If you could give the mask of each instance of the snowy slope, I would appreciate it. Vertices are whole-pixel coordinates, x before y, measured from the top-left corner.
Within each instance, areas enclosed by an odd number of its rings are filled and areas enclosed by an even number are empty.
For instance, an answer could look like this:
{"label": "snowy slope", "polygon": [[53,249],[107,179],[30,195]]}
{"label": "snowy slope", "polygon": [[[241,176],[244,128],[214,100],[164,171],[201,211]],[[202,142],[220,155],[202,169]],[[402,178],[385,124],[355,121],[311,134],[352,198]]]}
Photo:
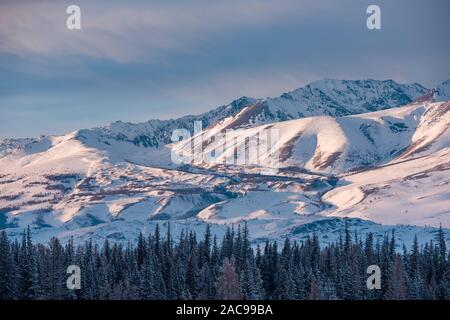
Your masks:
{"label": "snowy slope", "polygon": [[332,116],[339,116],[369,112],[405,105],[411,102],[424,94],[429,90],[416,83],[409,85],[399,84],[391,80],[384,81],[372,80],[359,80],[355,81],[326,79],[321,81],[314,82],[304,87],[284,94],[278,98],[267,100],[269,108],[273,114],[281,113],[286,115],[286,118],[295,118],[322,114]]}
{"label": "snowy slope", "polygon": [[445,81],[441,84],[435,89],[435,97],[436,101],[446,101],[450,100],[450,79]]}
{"label": "snowy slope", "polygon": [[[170,120],[153,120],[136,124],[118,121],[108,126],[90,129],[79,130],[78,135],[85,138],[87,142],[96,142],[96,147],[105,146],[115,141],[127,142],[138,146],[159,148],[171,142],[171,135],[174,129],[187,129],[192,133],[194,129],[194,121],[201,121],[203,128],[215,125],[224,120],[229,121],[229,128],[246,127],[259,124],[320,115],[338,116],[362,113],[405,105],[430,91],[419,84],[400,84],[391,80],[382,81],[376,80],[338,80],[324,79],[287,93],[275,98],[257,99],[242,97],[228,104],[199,115],[192,115]],[[37,143],[39,139],[6,139],[0,142],[0,156],[12,150],[23,147],[30,143]],[[239,113],[239,117],[233,118]]]}
{"label": "snowy slope", "polygon": [[[202,229],[208,222],[219,236],[229,224],[247,221],[254,239],[293,237],[300,239],[316,228],[326,240],[336,237],[342,225],[340,218],[350,217],[354,228],[359,232],[372,231],[380,235],[395,227],[407,243],[415,232],[429,241],[439,225],[450,228],[450,192],[448,186],[450,179],[450,102],[433,102],[447,99],[448,81],[437,87],[433,95],[421,85],[399,85],[392,81],[358,81],[324,80],[275,98],[258,100],[243,98],[205,114],[164,121],[153,120],[142,124],[115,123],[107,127],[79,130],[66,135],[33,139],[4,140],[0,145],[0,228],[6,228],[11,235],[18,235],[24,227],[30,224],[37,240],[44,241],[55,235],[64,238],[74,236],[80,241],[92,238],[97,241],[107,238],[124,242],[135,239],[140,230],[150,230],[158,223],[171,222],[175,231],[183,228]],[[191,130],[195,120],[203,121],[205,130],[191,139],[169,144],[172,130],[183,128]],[[250,142],[249,137],[263,137],[268,131],[277,133],[277,139],[268,151],[261,148],[261,140]],[[191,154],[192,150],[200,150],[190,163],[176,164],[171,161],[172,151],[179,155]],[[235,158],[243,155],[245,163],[238,163]],[[221,149],[217,156],[213,151]]]}
{"label": "snowy slope", "polygon": [[431,91],[416,83],[407,85],[397,83],[391,80],[384,81],[374,80],[338,80],[327,79],[311,83],[303,87],[274,98],[261,99],[256,102],[245,107],[238,113],[217,124],[223,127],[225,123],[227,129],[246,128],[261,124],[322,115],[336,117],[381,110],[406,105],[427,94]]}
{"label": "snowy slope", "polygon": [[[248,148],[251,142],[245,139],[256,137],[263,138],[272,132],[276,132],[277,141],[269,151],[279,155],[278,163],[281,168],[298,167],[317,173],[329,173],[336,174],[388,163],[396,159],[406,159],[428,150],[434,152],[449,146],[448,132],[449,116],[449,103],[415,103],[404,107],[357,115],[336,118],[321,116],[273,123],[252,128],[228,131],[228,123],[208,129],[187,141],[183,141],[174,145],[174,150],[182,156],[193,154],[191,150],[202,150],[204,155],[194,159],[196,164],[208,167],[233,163],[236,151],[248,153],[246,165],[270,167],[273,159],[264,152],[257,152],[256,148]],[[210,154],[218,155],[211,161],[206,157]],[[259,140],[255,138],[255,147],[258,147]]]}

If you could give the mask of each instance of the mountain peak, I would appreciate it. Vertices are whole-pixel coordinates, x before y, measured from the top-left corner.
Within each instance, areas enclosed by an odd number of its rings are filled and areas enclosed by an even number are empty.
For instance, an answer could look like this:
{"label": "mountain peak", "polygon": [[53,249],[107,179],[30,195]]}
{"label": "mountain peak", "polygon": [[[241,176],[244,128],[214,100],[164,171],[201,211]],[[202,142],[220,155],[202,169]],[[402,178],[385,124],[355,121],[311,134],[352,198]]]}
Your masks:
{"label": "mountain peak", "polygon": [[443,82],[435,88],[435,97],[436,101],[445,101],[450,100],[450,79],[447,80]]}
{"label": "mountain peak", "polygon": [[[138,146],[151,147],[160,147],[171,142],[171,134],[174,129],[188,129],[192,134],[195,121],[201,121],[204,128],[215,124],[227,118],[239,116],[245,118],[235,122],[244,127],[254,126],[260,124],[323,115],[337,117],[386,109],[409,104],[430,91],[419,84],[400,84],[391,79],[385,80],[366,79],[362,80],[346,80],[326,78],[313,82],[275,98],[257,99],[246,96],[242,96],[228,104],[198,115],[191,115],[169,120],[151,120],[138,124],[120,121],[115,122],[103,127],[81,130],[80,134],[106,145],[112,140],[130,142]],[[436,89],[439,100],[448,100],[450,95],[449,80],[442,84]],[[256,107],[251,108],[251,112],[240,112],[244,109],[257,104]]]}

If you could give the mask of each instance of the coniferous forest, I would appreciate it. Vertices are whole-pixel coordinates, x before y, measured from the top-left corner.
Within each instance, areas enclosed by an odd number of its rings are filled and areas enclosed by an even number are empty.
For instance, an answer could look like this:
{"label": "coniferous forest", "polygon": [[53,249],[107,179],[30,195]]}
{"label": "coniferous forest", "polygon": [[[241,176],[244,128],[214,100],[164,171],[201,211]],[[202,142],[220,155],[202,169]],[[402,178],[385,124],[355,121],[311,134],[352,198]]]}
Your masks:
{"label": "coniferous forest", "polygon": [[[443,231],[439,230],[435,241],[420,246],[416,238],[411,249],[398,250],[394,233],[385,236],[382,241],[375,241],[372,233],[361,239],[346,228],[337,242],[322,248],[316,235],[312,236],[300,243],[286,239],[283,243],[269,242],[252,249],[246,225],[229,229],[220,241],[212,236],[208,227],[199,240],[195,233],[184,231],[176,240],[171,236],[170,227],[162,237],[159,227],[149,236],[140,235],[135,244],[121,245],[105,241],[102,247],[90,242],[75,247],[73,239],[64,244],[56,238],[51,239],[47,245],[33,244],[29,228],[24,232],[21,240],[9,240],[4,230],[0,235],[0,300],[55,299],[59,300],[76,299],[234,299],[297,299],[354,300],[363,299],[450,299],[450,261]],[[381,270],[381,289],[371,290],[366,287],[368,265],[378,265]],[[68,265],[78,265],[81,271],[81,289],[71,290],[66,287]]]}

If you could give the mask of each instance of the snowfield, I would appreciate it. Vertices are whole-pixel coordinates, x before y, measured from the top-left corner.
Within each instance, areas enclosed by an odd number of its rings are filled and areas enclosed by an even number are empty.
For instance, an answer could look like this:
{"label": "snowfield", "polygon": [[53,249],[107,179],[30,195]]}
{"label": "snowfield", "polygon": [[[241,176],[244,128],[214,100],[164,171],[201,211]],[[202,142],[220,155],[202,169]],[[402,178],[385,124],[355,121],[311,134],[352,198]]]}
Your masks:
{"label": "snowfield", "polygon": [[[340,237],[345,221],[354,232],[362,235],[371,231],[378,238],[395,228],[399,239],[408,245],[416,233],[421,241],[433,239],[437,227],[443,226],[450,238],[450,123],[449,80],[432,91],[417,84],[401,85],[391,81],[357,81],[323,80],[275,98],[259,99],[243,98],[205,114],[164,121],[153,120],[142,124],[115,123],[108,127],[80,130],[61,136],[45,136],[35,139],[6,139],[0,143],[0,229],[6,229],[11,236],[17,236],[28,225],[32,226],[33,238],[45,243],[53,235],[65,239],[73,236],[77,242],[89,239],[100,242],[106,238],[121,242],[134,241],[139,233],[153,230],[156,224],[170,224],[173,232],[189,229],[203,231],[206,224],[210,224],[214,233],[221,236],[227,226],[247,222],[254,242],[288,237],[301,240],[316,231],[324,244]],[[172,129],[194,130],[194,121],[202,121],[204,130],[191,138],[173,143],[170,139]],[[189,162],[177,164],[170,160],[173,155],[194,156]],[[264,138],[267,132],[276,132],[276,140]]]}

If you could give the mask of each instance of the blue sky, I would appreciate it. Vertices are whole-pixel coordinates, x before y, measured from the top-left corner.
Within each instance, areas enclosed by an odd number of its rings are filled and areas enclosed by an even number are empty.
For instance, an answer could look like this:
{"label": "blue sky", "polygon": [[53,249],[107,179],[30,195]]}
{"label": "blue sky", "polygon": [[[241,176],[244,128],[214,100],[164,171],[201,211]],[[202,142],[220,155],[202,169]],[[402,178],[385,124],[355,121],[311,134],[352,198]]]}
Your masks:
{"label": "blue sky", "polygon": [[[0,4],[0,137],[24,137],[42,134],[60,134],[80,128],[104,125],[116,120],[136,122],[156,118],[169,118],[206,111],[244,95],[255,97],[274,96],[322,78],[360,79],[364,78],[393,79],[402,82],[418,82],[431,88],[450,77],[450,43],[448,33],[450,29],[450,0],[239,0],[83,1],[79,0],[61,1],[2,0]],[[382,15],[382,30],[370,31],[366,28],[366,9],[369,4],[379,4]],[[71,4],[80,5],[82,29],[70,31],[66,27],[66,7]]]}

